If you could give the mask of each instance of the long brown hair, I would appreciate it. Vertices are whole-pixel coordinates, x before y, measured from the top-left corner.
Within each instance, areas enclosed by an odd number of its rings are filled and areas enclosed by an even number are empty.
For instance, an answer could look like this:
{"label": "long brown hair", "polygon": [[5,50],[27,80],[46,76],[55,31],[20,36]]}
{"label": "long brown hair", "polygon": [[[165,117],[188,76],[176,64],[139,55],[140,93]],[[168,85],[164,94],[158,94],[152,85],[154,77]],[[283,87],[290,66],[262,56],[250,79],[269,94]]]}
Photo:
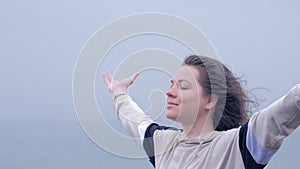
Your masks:
{"label": "long brown hair", "polygon": [[246,91],[242,88],[241,83],[241,79],[234,76],[232,72],[223,64],[219,61],[208,57],[195,55],[186,57],[182,65],[186,65],[195,67],[199,71],[200,75],[198,81],[204,90],[205,94],[215,94],[219,97],[216,105],[214,114],[213,119],[214,124],[217,131],[222,131],[227,130],[238,127],[243,124],[247,122],[249,118],[248,113],[248,103],[255,103],[247,97]]}

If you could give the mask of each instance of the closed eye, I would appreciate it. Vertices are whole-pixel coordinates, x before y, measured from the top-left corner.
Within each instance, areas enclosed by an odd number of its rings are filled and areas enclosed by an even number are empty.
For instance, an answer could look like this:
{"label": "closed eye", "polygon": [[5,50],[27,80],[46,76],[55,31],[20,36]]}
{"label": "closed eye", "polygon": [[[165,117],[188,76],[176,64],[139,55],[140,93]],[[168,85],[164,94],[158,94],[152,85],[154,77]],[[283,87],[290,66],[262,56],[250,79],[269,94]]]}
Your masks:
{"label": "closed eye", "polygon": [[188,82],[182,81],[179,82],[180,88],[181,89],[186,90],[184,89],[189,89],[191,86]]}
{"label": "closed eye", "polygon": [[179,88],[183,90],[190,89],[188,87],[181,87]]}

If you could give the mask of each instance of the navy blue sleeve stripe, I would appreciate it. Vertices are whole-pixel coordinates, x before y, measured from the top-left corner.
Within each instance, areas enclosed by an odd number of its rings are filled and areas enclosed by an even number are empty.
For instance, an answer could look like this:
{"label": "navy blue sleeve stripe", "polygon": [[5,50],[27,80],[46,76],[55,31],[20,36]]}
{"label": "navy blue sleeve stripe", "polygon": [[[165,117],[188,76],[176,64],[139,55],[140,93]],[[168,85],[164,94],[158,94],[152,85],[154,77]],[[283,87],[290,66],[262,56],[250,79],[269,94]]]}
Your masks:
{"label": "navy blue sleeve stripe", "polygon": [[256,162],[249,151],[246,145],[247,132],[248,128],[248,123],[247,123],[241,127],[239,133],[239,146],[243,161],[245,168],[246,169],[262,169],[267,165],[263,165],[256,163]]}
{"label": "navy blue sleeve stripe", "polygon": [[155,164],[154,147],[153,136],[155,131],[158,130],[168,130],[166,129],[173,130],[178,130],[178,129],[171,127],[161,126],[157,125],[159,124],[153,123],[147,127],[144,137],[143,145],[144,149],[148,156],[150,162],[153,166],[155,169]]}

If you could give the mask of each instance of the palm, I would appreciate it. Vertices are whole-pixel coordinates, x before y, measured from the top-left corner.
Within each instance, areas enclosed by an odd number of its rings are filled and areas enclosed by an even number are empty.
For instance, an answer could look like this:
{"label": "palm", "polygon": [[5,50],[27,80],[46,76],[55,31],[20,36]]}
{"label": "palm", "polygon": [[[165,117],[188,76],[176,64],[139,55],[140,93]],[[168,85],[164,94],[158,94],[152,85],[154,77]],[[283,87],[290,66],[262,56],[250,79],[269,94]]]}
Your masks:
{"label": "palm", "polygon": [[127,78],[124,79],[120,81],[118,80],[114,80],[110,72],[107,72],[107,74],[103,73],[102,76],[103,79],[108,89],[111,93],[126,92],[128,87],[133,83],[139,74],[140,73],[134,73],[131,77]]}

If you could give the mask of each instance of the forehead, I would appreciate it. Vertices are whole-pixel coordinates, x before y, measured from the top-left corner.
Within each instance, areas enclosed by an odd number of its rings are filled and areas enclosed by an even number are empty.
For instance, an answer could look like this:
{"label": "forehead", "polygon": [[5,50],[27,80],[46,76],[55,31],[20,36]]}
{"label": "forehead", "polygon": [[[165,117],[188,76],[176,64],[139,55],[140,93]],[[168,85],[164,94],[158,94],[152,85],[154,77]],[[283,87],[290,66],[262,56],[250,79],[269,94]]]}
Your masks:
{"label": "forehead", "polygon": [[174,78],[176,81],[181,80],[187,80],[191,82],[196,82],[199,76],[199,73],[197,69],[191,66],[184,65],[180,67],[179,67],[175,74],[174,73]]}

